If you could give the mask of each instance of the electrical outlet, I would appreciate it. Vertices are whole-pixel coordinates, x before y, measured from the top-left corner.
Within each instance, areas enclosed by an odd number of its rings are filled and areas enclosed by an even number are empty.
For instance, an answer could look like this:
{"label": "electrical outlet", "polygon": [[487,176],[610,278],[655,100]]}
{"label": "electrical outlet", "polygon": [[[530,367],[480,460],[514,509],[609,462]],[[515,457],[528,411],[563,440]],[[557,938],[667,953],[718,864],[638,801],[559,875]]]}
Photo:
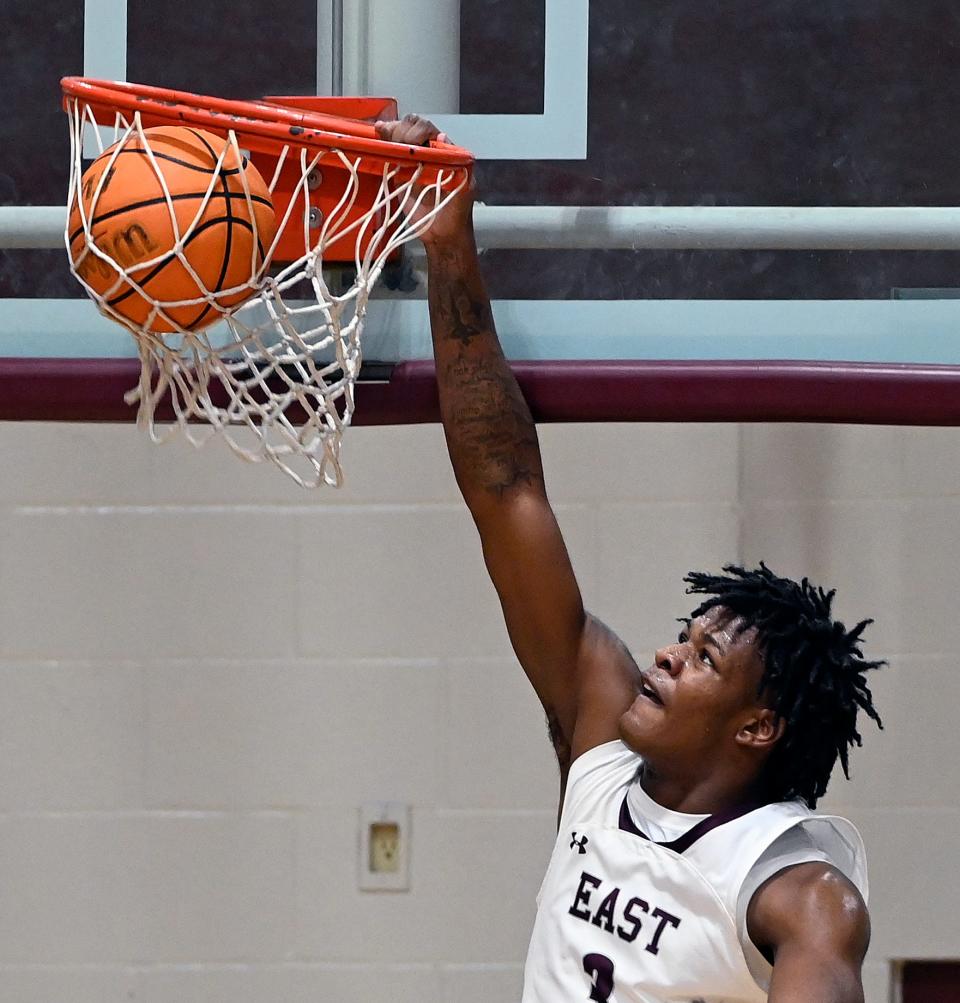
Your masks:
{"label": "electrical outlet", "polygon": [[370,850],[368,866],[371,873],[395,873],[399,872],[400,856],[400,828],[395,822],[378,822],[371,825],[369,839]]}
{"label": "electrical outlet", "polygon": [[390,802],[378,802],[363,805],[360,810],[360,830],[359,889],[373,891],[401,891],[409,889],[410,828],[410,809],[408,805]]}

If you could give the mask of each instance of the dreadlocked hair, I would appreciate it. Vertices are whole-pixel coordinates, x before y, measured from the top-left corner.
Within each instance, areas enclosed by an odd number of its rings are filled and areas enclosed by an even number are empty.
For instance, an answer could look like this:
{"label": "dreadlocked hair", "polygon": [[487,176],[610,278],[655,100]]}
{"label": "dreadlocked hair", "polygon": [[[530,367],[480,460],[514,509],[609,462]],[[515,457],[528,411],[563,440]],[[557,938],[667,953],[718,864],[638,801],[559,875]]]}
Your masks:
{"label": "dreadlocked hair", "polygon": [[799,582],[776,576],[762,563],[752,571],[736,565],[724,566],[724,576],[692,571],[685,578],[688,593],[708,596],[692,614],[693,619],[719,606],[740,619],[740,631],[755,628],[764,666],[759,694],[768,694],[774,712],[787,726],[765,765],[761,779],[767,796],[774,801],[802,798],[812,809],[825,792],[838,757],[849,780],[848,755],[850,748],[863,744],[856,726],[858,710],[863,710],[881,729],[883,725],[873,703],[864,673],[887,663],[865,660],[860,649],[862,632],[873,620],[864,620],[848,631],[843,623],[831,619],[831,606],[835,590],[827,592],[810,584],[807,578]]}

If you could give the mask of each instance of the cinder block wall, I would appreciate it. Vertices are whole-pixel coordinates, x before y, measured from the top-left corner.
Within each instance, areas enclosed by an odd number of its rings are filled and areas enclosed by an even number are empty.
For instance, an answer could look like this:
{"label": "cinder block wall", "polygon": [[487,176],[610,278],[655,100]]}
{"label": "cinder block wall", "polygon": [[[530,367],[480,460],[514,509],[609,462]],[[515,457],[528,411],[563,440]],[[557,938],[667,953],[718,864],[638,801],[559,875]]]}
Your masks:
{"label": "cinder block wall", "polygon": [[874,676],[874,697],[886,724],[883,733],[864,721],[864,748],[853,758],[851,784],[838,775],[822,807],[855,820],[866,841],[870,863],[873,940],[866,976],[869,1003],[886,1003],[889,959],[959,957],[960,929],[955,900],[955,862],[960,851],[960,748],[955,719],[960,690],[953,640],[960,569],[960,432],[952,429],[884,429],[860,427],[753,426],[744,428],[742,508],[744,555],[748,562],[763,558],[792,576],[806,574],[838,588],[837,610],[849,625],[871,615],[877,622],[868,629],[869,651],[891,663]]}
{"label": "cinder block wall", "polygon": [[[0,915],[0,1003],[355,1001],[514,1003],[535,899],[552,841],[558,784],[538,704],[513,660],[469,517],[458,499],[438,428],[351,430],[346,447],[347,488],[305,493],[269,469],[243,466],[222,448],[152,447],[130,427],[0,425]],[[949,633],[960,511],[960,435],[949,431],[768,427],[587,425],[541,429],[550,488],[588,604],[646,661],[690,606],[680,580],[684,571],[745,556],[840,585],[842,613],[876,616],[873,650],[895,663],[876,685],[889,730],[855,759],[855,780],[830,799],[862,826],[872,854],[875,937],[868,974],[870,1003],[886,1003],[887,957],[956,955],[960,938],[945,881],[959,838],[952,706],[959,694]],[[378,799],[412,805],[412,887],[406,894],[358,892],[358,806]]]}

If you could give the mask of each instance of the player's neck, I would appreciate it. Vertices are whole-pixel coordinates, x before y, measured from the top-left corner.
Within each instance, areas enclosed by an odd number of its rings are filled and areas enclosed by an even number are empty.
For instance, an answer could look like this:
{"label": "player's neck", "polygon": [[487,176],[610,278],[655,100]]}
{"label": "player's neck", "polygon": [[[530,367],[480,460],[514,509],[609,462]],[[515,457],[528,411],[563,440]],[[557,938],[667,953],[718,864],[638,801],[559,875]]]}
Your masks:
{"label": "player's neck", "polygon": [[668,766],[666,771],[648,762],[644,762],[639,781],[644,792],[659,805],[670,810],[687,814],[701,814],[712,815],[761,800],[753,780],[745,781],[742,775],[736,777],[727,775],[720,771],[708,774],[686,775]]}

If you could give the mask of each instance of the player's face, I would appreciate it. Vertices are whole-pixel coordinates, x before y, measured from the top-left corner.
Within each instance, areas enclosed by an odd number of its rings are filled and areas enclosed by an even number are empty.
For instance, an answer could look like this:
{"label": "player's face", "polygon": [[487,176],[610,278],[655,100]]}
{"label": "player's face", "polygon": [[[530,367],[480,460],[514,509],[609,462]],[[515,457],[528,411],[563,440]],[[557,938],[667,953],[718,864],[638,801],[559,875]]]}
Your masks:
{"label": "player's face", "polygon": [[689,622],[680,634],[677,642],[656,650],[653,666],[641,672],[641,691],[619,722],[622,741],[652,763],[670,761],[674,768],[702,769],[711,756],[722,755],[725,748],[733,750],[736,735],[761,704],[757,694],[764,668],[754,629],[742,631],[740,621],[719,607]]}

